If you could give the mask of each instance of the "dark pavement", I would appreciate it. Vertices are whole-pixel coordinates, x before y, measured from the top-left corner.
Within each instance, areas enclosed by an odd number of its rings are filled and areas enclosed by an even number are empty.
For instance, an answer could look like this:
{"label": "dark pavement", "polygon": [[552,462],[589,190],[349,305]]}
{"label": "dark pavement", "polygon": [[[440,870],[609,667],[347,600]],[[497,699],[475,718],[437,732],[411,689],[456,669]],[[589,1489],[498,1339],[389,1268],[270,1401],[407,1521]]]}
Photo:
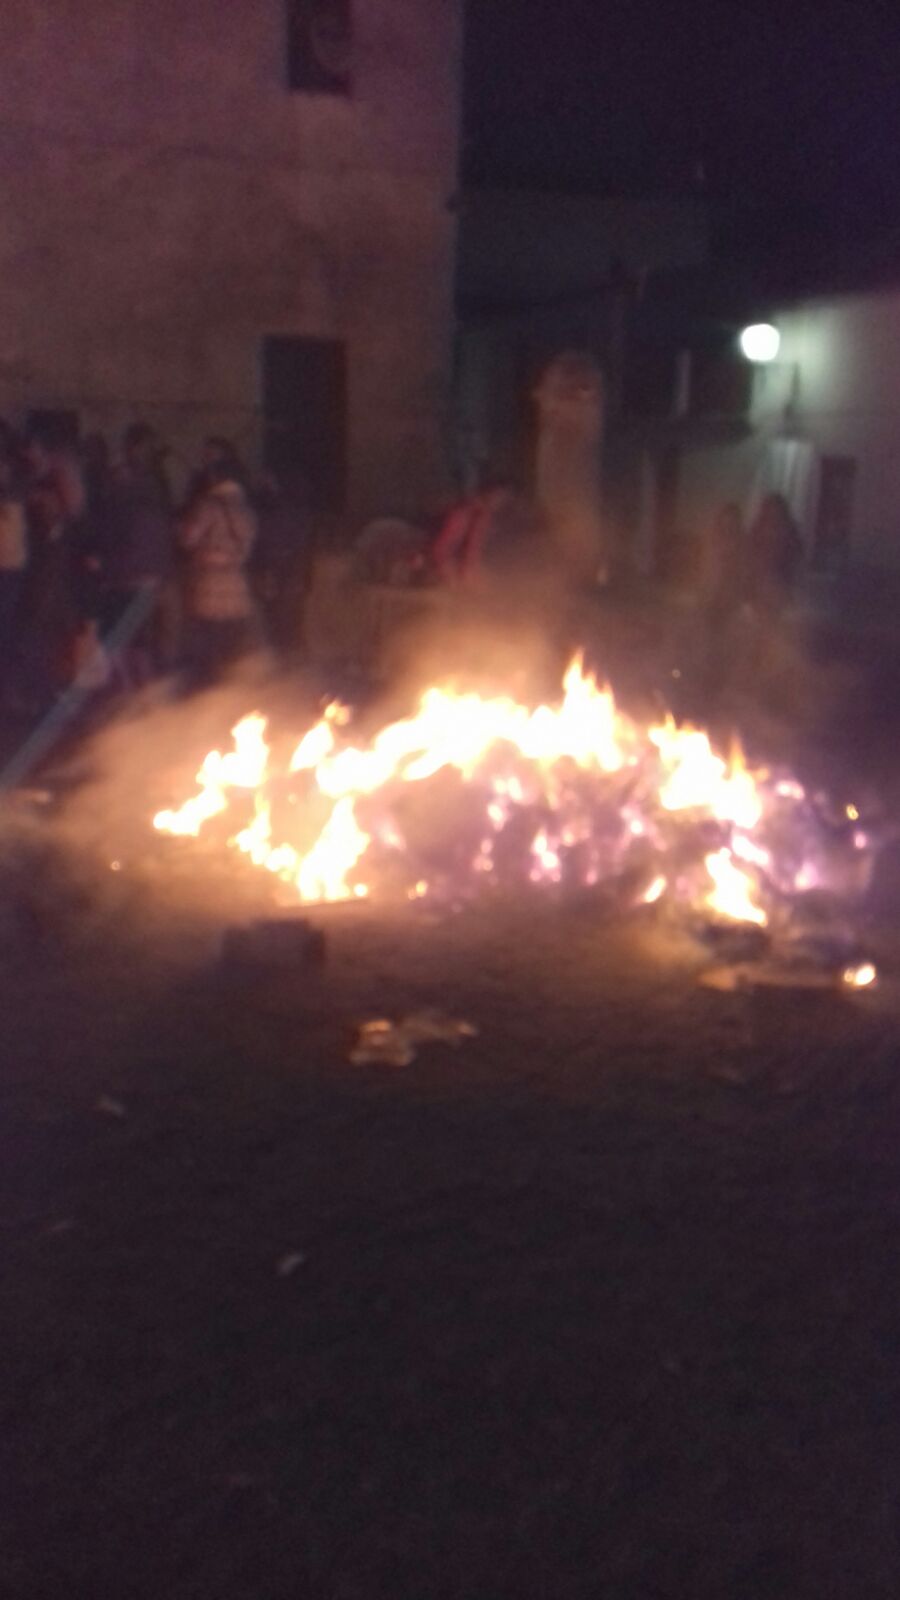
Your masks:
{"label": "dark pavement", "polygon": [[[898,1590],[900,1469],[900,1083],[894,986],[849,1003],[829,995],[718,995],[696,987],[697,951],[653,926],[604,926],[595,913],[538,901],[441,917],[356,909],[328,914],[329,963],[323,976],[242,985],[217,979],[209,963],[215,916],[202,925],[117,884],[121,900],[102,911],[72,895],[29,951],[9,949],[1,981],[5,1039],[0,1154],[4,1254],[0,1592],[18,1600],[235,1598],[614,1597],[618,1600],[894,1600]],[[457,1050],[432,1044],[407,1069],[350,1066],[346,1051],[359,1018],[437,1004],[481,1028]]]}

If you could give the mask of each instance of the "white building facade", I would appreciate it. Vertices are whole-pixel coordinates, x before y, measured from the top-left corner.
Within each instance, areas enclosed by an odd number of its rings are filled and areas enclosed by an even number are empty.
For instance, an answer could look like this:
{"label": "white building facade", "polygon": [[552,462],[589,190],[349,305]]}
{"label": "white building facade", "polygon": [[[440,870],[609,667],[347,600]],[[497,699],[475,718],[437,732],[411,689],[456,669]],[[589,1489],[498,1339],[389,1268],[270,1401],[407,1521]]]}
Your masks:
{"label": "white building facade", "polygon": [[812,299],[771,312],[770,319],[781,335],[776,360],[754,368],[747,437],[732,445],[687,451],[683,457],[679,515],[683,525],[695,529],[704,525],[723,501],[738,500],[750,516],[764,491],[784,492],[800,528],[811,570],[836,574],[849,569],[900,569],[900,292],[900,288]]}

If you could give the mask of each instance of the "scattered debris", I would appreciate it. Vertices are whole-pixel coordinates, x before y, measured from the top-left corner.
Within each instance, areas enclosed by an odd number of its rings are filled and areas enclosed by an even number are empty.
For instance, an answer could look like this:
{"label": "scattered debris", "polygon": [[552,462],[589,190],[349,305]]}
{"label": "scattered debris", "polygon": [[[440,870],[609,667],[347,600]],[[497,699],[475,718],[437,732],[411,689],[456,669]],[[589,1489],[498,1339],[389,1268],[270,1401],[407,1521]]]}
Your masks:
{"label": "scattered debris", "polygon": [[232,972],[321,967],[325,962],[326,948],[324,933],[302,916],[285,916],[278,918],[258,919],[246,925],[229,927],[224,934],[221,959],[223,967]]}
{"label": "scattered debris", "polygon": [[127,1115],[126,1108],[122,1102],[103,1093],[98,1099],[94,1108],[97,1113],[118,1119],[125,1119]]}
{"label": "scattered debris", "polygon": [[478,1036],[478,1028],[467,1021],[450,1018],[438,1010],[426,1009],[411,1014],[400,1026],[413,1044],[419,1044],[429,1042],[443,1042],[458,1045],[461,1040]]}
{"label": "scattered debris", "polygon": [[400,1023],[384,1018],[373,1019],[360,1025],[356,1042],[348,1058],[354,1064],[378,1064],[394,1066],[407,1066],[414,1060],[419,1046],[428,1043],[447,1043],[457,1046],[464,1039],[476,1037],[478,1030],[472,1023],[448,1017],[437,1010],[423,1010],[411,1014]]}
{"label": "scattered debris", "polygon": [[286,1278],[294,1274],[298,1268],[306,1264],[307,1258],[306,1254],[298,1251],[285,1253],[278,1261],[276,1265],[277,1277]]}
{"label": "scattered debris", "polygon": [[410,1064],[415,1058],[416,1050],[403,1031],[402,1026],[385,1019],[373,1019],[360,1025],[356,1042],[350,1053],[349,1059],[353,1065],[376,1064],[402,1067]]}

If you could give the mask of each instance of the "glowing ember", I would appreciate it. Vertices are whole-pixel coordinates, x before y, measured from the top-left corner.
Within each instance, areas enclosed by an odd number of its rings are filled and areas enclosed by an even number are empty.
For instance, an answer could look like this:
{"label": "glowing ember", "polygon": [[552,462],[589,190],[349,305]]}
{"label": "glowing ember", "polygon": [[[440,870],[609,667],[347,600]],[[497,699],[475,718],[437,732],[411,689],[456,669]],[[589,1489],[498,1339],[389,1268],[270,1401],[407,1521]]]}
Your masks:
{"label": "glowing ember", "polygon": [[665,892],[667,885],[667,881],[665,877],[661,876],[657,876],[649,886],[642,897],[644,903],[649,905],[657,903],[661,898]]}
{"label": "glowing ember", "polygon": [[853,988],[860,989],[872,986],[877,980],[877,970],[872,963],[866,962],[846,968],[843,974],[844,983]]}
{"label": "glowing ember", "polygon": [[739,751],[728,757],[715,752],[705,732],[669,721],[648,731],[619,710],[609,689],[598,684],[577,658],[565,674],[563,698],[554,706],[528,707],[509,697],[433,687],[424,694],[415,713],[355,742],[347,709],[331,705],[284,760],[271,757],[264,718],[257,712],[236,724],[231,752],[211,751],[198,770],[198,791],[179,807],[158,812],[153,824],[161,833],[192,838],[204,831],[289,885],[304,903],[363,897],[386,882],[410,900],[436,891],[509,881],[592,885],[617,878],[627,866],[677,854],[677,866],[656,873],[642,897],[649,904],[663,897],[702,904],[717,916],[764,927],[770,900],[819,882],[816,850],[806,851],[810,804],[801,785],[748,770]]}

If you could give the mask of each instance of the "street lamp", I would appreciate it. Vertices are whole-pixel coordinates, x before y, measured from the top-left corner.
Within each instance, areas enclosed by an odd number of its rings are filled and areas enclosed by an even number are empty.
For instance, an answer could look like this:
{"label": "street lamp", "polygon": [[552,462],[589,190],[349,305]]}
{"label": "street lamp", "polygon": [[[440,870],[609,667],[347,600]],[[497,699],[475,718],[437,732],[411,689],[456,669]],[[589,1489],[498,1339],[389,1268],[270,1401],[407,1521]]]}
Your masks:
{"label": "street lamp", "polygon": [[745,358],[750,362],[756,364],[768,364],[776,360],[780,350],[781,338],[779,330],[770,323],[757,323],[745,327],[740,335],[740,348]]}

